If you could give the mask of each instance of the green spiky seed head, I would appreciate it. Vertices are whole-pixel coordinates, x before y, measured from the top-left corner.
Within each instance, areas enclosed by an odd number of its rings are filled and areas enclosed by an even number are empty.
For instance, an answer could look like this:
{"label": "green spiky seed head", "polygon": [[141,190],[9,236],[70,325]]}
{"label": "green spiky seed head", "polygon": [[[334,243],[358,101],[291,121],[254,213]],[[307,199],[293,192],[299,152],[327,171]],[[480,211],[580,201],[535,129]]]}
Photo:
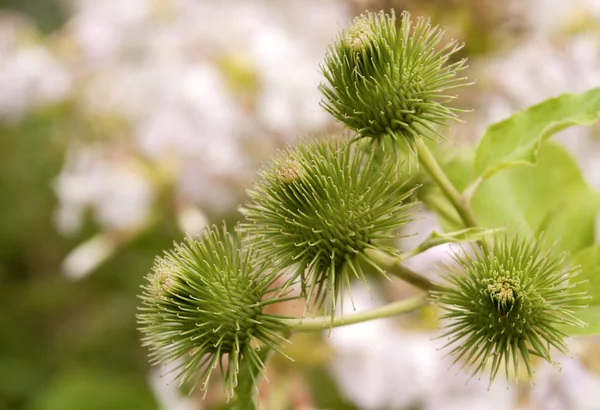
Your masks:
{"label": "green spiky seed head", "polygon": [[409,221],[407,198],[413,193],[405,187],[395,164],[382,165],[375,158],[375,151],[365,152],[356,144],[350,144],[337,138],[323,140],[307,140],[286,151],[261,173],[262,179],[248,192],[252,200],[242,211],[249,223],[243,227],[261,238],[257,242],[262,256],[279,268],[294,266],[296,270],[291,280],[301,279],[303,294],[309,302],[313,296],[318,306],[327,301],[326,309],[334,316],[337,298],[342,289],[349,288],[351,278],[365,278],[360,261],[374,265],[364,253],[370,248],[396,255],[397,250],[384,244],[386,240],[397,237],[397,229]]}
{"label": "green spiky seed head", "polygon": [[319,86],[324,96],[321,105],[338,120],[363,137],[372,138],[374,142],[384,143],[388,140],[405,143],[413,152],[415,138],[436,135],[441,137],[435,129],[435,125],[444,125],[457,117],[458,110],[447,105],[455,96],[448,94],[449,90],[466,85],[465,78],[460,78],[456,75],[465,68],[466,59],[450,63],[450,58],[463,47],[454,40],[442,45],[444,30],[430,24],[429,20],[420,17],[413,25],[409,12],[404,12],[397,28],[394,12],[390,15],[381,12],[377,14],[366,12],[355,19],[347,29],[343,30],[328,48],[324,64],[321,68],[326,80]]}
{"label": "green spiky seed head", "polygon": [[538,356],[553,364],[550,353],[552,347],[566,353],[565,334],[560,329],[560,325],[584,326],[585,324],[573,315],[572,308],[577,307],[586,297],[584,293],[573,292],[573,278],[578,272],[577,268],[564,269],[564,255],[554,255],[553,251],[543,251],[538,239],[528,240],[517,237],[509,239],[505,236],[496,240],[492,246],[485,244],[482,249],[473,249],[474,257],[467,254],[454,254],[460,268],[452,270],[447,278],[448,283],[432,293],[433,299],[446,311],[441,320],[447,320],[446,331],[441,337],[449,337],[446,347],[451,346],[450,354],[456,356],[454,363],[463,361],[462,367],[470,367],[473,371],[472,376],[483,373],[487,365],[491,364],[490,385],[502,366],[508,380],[511,366],[517,376],[519,360],[524,362],[530,379],[533,373],[531,355]]}
{"label": "green spiky seed head", "polygon": [[180,380],[180,384],[190,384],[192,388],[201,380],[204,391],[215,368],[219,365],[227,396],[232,397],[241,363],[245,361],[263,371],[264,366],[256,350],[265,346],[277,350],[280,336],[276,333],[286,328],[281,317],[263,313],[264,306],[284,300],[274,283],[278,276],[273,273],[268,273],[264,264],[257,261],[254,249],[250,244],[241,245],[240,234],[231,235],[224,230],[212,228],[199,240],[189,239],[157,259],[140,296],[142,300],[138,321],[143,336],[143,344],[149,347],[152,364],[177,362],[175,378]]}

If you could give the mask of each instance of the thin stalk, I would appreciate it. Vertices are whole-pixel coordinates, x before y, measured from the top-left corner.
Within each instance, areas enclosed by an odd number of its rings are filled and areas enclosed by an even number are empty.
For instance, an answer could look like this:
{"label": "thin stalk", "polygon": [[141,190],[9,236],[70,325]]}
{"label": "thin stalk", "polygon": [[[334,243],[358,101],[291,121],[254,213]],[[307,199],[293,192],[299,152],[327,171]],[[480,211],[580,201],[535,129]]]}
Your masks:
{"label": "thin stalk", "polygon": [[364,252],[369,258],[371,260],[388,273],[393,275],[419,288],[427,291],[440,289],[438,286],[425,277],[413,271],[404,265],[402,259],[397,257],[392,256],[378,250],[368,249]]}
{"label": "thin stalk", "polygon": [[426,170],[452,204],[460,216],[466,227],[476,227],[477,223],[474,216],[461,195],[440,166],[437,161],[423,141],[419,138],[416,138],[416,142],[419,162]]}
{"label": "thin stalk", "polygon": [[374,309],[341,317],[335,317],[332,322],[331,316],[323,316],[312,318],[308,318],[286,319],[285,322],[291,327],[293,332],[300,332],[319,331],[332,328],[364,322],[376,319],[385,318],[413,311],[426,305],[428,300],[428,294],[424,294],[419,296],[396,302]]}
{"label": "thin stalk", "polygon": [[[259,410],[259,388],[264,378],[263,370],[259,367],[254,366],[252,361],[246,360],[242,362],[238,378],[239,384],[235,387],[234,400],[231,406],[231,410]],[[273,355],[273,349],[266,347],[257,352],[265,367]]]}

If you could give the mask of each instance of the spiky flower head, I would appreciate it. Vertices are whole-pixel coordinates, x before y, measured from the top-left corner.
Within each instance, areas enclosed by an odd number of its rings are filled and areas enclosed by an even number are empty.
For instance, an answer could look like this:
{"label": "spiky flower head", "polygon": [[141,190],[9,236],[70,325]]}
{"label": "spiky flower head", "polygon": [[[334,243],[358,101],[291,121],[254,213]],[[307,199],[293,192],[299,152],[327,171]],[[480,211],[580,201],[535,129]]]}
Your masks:
{"label": "spiky flower head", "polygon": [[199,240],[188,239],[157,259],[140,296],[142,300],[138,321],[143,336],[143,344],[149,347],[152,364],[176,362],[175,378],[180,380],[180,384],[190,384],[192,388],[199,382],[204,382],[201,389],[205,390],[215,368],[220,367],[227,397],[232,397],[241,363],[245,361],[261,371],[265,368],[257,352],[260,347],[268,347],[277,351],[280,338],[278,332],[286,328],[281,317],[264,313],[264,306],[284,300],[275,283],[278,275],[267,271],[265,265],[257,261],[255,252],[250,243],[241,246],[241,234],[231,234],[213,227]]}
{"label": "spiky flower head", "polygon": [[252,200],[242,211],[250,223],[243,227],[261,238],[257,242],[262,256],[278,267],[296,266],[292,281],[300,277],[303,293],[309,302],[313,296],[318,306],[327,300],[326,309],[334,316],[338,296],[344,288],[349,288],[352,277],[366,279],[360,262],[370,264],[383,273],[366,255],[366,250],[375,249],[394,255],[397,250],[384,244],[386,240],[397,237],[396,229],[409,221],[407,198],[412,194],[404,185],[396,164],[382,165],[375,160],[375,151],[367,153],[358,146],[334,137],[326,140],[307,140],[286,151],[261,173],[262,178],[249,193]]}
{"label": "spiky flower head", "polygon": [[490,362],[490,385],[502,366],[508,380],[510,367],[517,376],[519,360],[525,364],[529,377],[533,374],[531,355],[540,357],[553,364],[550,353],[552,346],[562,352],[568,351],[565,341],[566,334],[560,330],[559,325],[585,326],[585,324],[573,315],[572,309],[580,305],[586,294],[572,292],[574,276],[579,272],[577,268],[564,268],[564,255],[555,255],[553,250],[543,251],[539,239],[509,238],[505,236],[496,240],[492,246],[486,245],[481,249],[473,249],[474,256],[456,253],[455,258],[461,268],[450,271],[447,285],[432,293],[434,299],[446,312],[441,318],[447,320],[446,331],[441,337],[449,337],[446,346],[452,346],[450,354],[456,356],[454,363],[463,360],[462,368],[467,367],[473,369],[472,375],[481,374]]}
{"label": "spiky flower head", "polygon": [[448,121],[456,118],[458,110],[446,104],[456,96],[446,94],[449,90],[466,85],[465,78],[458,78],[457,74],[465,67],[465,59],[453,63],[448,60],[463,46],[453,40],[441,46],[444,30],[430,24],[428,19],[420,18],[413,24],[409,12],[403,12],[398,28],[393,11],[391,15],[367,12],[357,17],[350,26],[341,32],[328,49],[324,64],[321,68],[327,81],[319,86],[325,98],[320,104],[333,116],[363,137],[372,138],[374,142],[384,143],[388,140],[406,143],[412,151],[415,138],[439,135],[434,125],[446,125]]}

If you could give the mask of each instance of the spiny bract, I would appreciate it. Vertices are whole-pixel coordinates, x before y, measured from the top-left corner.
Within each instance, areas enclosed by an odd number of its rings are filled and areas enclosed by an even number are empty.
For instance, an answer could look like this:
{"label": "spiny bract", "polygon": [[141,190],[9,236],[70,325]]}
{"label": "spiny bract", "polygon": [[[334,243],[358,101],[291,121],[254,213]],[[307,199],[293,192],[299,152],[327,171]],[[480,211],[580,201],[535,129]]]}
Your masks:
{"label": "spiny bract", "polygon": [[274,165],[262,171],[262,178],[249,193],[252,200],[242,211],[250,223],[243,227],[259,237],[258,246],[263,257],[278,267],[297,266],[292,281],[300,277],[303,293],[309,302],[314,295],[317,306],[327,300],[327,309],[334,318],[338,295],[346,286],[349,290],[351,277],[365,279],[360,261],[370,264],[383,273],[365,254],[366,249],[380,250],[390,254],[396,254],[396,249],[385,245],[381,241],[397,237],[393,231],[410,221],[405,202],[412,192],[407,190],[397,172],[398,165],[386,163],[384,167],[375,157],[375,151],[365,152],[356,144],[350,144],[334,137],[327,140],[308,140],[289,150],[274,161]]}
{"label": "spiny bract", "polygon": [[430,24],[429,20],[420,17],[413,26],[409,12],[403,12],[398,29],[394,13],[388,15],[381,12],[377,14],[366,12],[355,19],[353,23],[339,35],[329,47],[322,70],[327,82],[319,85],[325,99],[320,103],[327,111],[362,137],[374,138],[374,142],[385,143],[388,136],[393,141],[404,142],[414,153],[414,140],[430,133],[442,137],[435,129],[435,124],[446,125],[448,121],[456,118],[456,112],[461,111],[446,105],[454,96],[446,94],[448,90],[467,85],[466,78],[457,78],[456,74],[466,67],[464,60],[448,64],[452,55],[463,47],[454,40],[438,48],[445,31]]}
{"label": "spiny bract", "polygon": [[281,337],[276,333],[286,328],[279,316],[270,315],[263,312],[264,306],[284,299],[273,296],[279,289],[273,284],[278,275],[266,271],[264,264],[257,262],[253,248],[249,245],[241,246],[240,234],[231,235],[214,228],[205,233],[204,237],[198,240],[189,239],[157,259],[140,296],[143,301],[138,318],[144,344],[150,348],[150,355],[153,364],[177,361],[176,376],[183,383],[191,382],[192,386],[201,381],[205,390],[215,367],[220,367],[227,396],[232,397],[242,361],[249,361],[250,365],[263,371],[264,366],[256,350],[263,344],[277,350]]}
{"label": "spiny bract", "polygon": [[573,278],[578,272],[577,268],[563,269],[564,259],[562,255],[556,256],[550,251],[542,252],[540,238],[529,240],[516,237],[510,240],[506,236],[497,239],[491,248],[486,244],[482,250],[474,249],[474,257],[456,253],[454,257],[462,268],[449,272],[448,285],[432,293],[433,298],[446,311],[441,320],[448,320],[447,330],[441,337],[448,337],[449,341],[445,346],[454,346],[449,354],[456,355],[454,363],[464,359],[463,367],[474,368],[472,376],[483,371],[491,359],[490,385],[494,380],[503,362],[507,379],[511,364],[517,376],[520,355],[531,379],[533,371],[530,355],[540,356],[552,364],[550,350],[553,346],[563,353],[568,350],[564,340],[567,335],[559,329],[559,325],[585,326],[583,322],[573,316],[572,309],[580,305],[584,294],[573,292]]}

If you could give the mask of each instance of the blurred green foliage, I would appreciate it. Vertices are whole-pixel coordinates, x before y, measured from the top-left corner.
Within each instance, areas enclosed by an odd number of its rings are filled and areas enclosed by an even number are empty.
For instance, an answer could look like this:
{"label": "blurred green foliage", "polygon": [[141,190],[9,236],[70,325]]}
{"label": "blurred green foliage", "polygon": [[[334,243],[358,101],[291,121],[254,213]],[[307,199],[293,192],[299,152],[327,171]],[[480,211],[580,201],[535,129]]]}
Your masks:
{"label": "blurred green foliage", "polygon": [[43,33],[49,33],[58,28],[65,22],[67,15],[63,2],[59,0],[0,0],[0,11],[3,9],[19,12],[27,15],[34,20],[39,30]]}
{"label": "blurred green foliage", "polygon": [[136,295],[143,276],[149,268],[155,255],[170,244],[176,233],[173,221],[166,221],[132,243],[93,275],[78,282],[69,281],[60,274],[60,264],[65,254],[97,227],[88,226],[79,237],[65,239],[56,233],[52,221],[55,204],[52,182],[62,166],[68,126],[72,120],[68,106],[33,114],[18,125],[0,125],[0,304],[0,409],[152,409],[157,407],[146,382],[147,364],[145,353],[139,346],[139,336],[135,328]]}

